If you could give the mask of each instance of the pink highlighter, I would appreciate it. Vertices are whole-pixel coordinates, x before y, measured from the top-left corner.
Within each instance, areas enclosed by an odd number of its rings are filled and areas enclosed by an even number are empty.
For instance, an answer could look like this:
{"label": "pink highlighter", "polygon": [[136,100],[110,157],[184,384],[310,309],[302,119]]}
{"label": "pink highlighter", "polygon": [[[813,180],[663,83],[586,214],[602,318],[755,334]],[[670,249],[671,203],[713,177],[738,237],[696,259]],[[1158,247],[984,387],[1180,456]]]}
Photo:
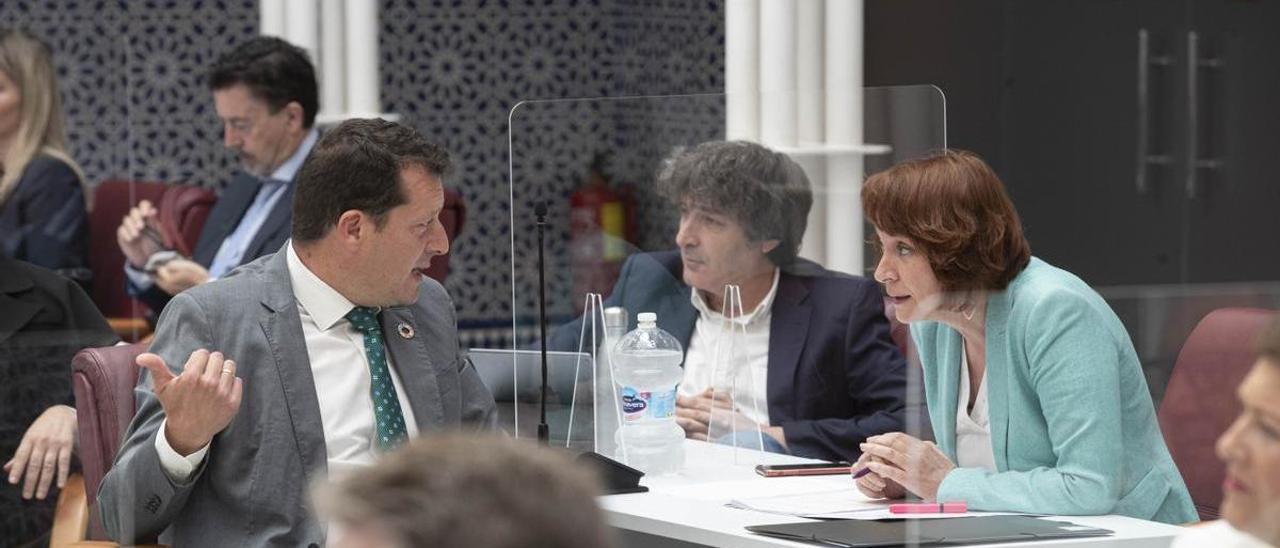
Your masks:
{"label": "pink highlighter", "polygon": [[946,503],[903,503],[891,504],[889,509],[891,514],[933,514],[937,513],[958,514],[967,512],[967,502],[948,502]]}

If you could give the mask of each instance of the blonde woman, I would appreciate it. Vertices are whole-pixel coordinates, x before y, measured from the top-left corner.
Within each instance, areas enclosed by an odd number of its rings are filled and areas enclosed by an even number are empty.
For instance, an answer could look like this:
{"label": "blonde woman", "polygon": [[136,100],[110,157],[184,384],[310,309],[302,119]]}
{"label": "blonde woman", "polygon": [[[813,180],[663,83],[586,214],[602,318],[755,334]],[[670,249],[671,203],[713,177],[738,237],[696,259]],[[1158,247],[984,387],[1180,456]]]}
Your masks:
{"label": "blonde woman", "polygon": [[23,30],[0,30],[0,190],[0,255],[28,262],[67,274],[85,266],[88,238],[87,204],[82,172],[67,152],[60,98],[49,47]]}

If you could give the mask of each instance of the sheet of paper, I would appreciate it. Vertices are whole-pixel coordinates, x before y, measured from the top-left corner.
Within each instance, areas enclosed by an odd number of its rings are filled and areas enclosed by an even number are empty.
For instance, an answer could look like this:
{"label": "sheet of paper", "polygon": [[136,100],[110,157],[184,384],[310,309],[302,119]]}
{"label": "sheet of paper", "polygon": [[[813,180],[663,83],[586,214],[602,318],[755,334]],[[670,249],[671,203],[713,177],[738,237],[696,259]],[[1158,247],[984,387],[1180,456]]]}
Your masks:
{"label": "sheet of paper", "polygon": [[784,515],[812,517],[826,517],[833,514],[852,514],[882,511],[887,513],[889,502],[869,500],[852,487],[843,489],[749,498],[737,498],[730,501],[727,505],[731,507]]}
{"label": "sheet of paper", "polygon": [[836,479],[832,476],[819,476],[776,478],[762,478],[758,477],[749,479],[709,482],[672,486],[651,487],[652,491],[687,499],[725,503],[729,501],[842,490],[849,492],[854,496],[861,497],[856,488],[846,475]]}

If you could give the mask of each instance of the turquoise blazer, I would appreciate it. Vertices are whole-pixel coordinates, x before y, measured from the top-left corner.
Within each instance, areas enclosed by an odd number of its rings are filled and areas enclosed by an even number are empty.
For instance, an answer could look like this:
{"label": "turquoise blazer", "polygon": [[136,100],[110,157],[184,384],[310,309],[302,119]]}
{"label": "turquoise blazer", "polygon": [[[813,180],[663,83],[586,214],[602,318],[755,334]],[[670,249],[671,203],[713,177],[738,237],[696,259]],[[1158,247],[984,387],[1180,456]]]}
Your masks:
{"label": "turquoise blazer", "polygon": [[[1104,300],[1078,277],[1033,257],[1028,267],[1013,280],[1006,291],[990,294],[987,304],[986,341],[989,423],[997,473],[974,468],[956,468],[946,476],[937,493],[939,501],[966,501],[971,509],[1063,515],[1117,514],[1175,524],[1198,521],[1197,512],[1162,437],[1140,363],[1125,328]],[[958,332],[939,322],[914,322],[910,328],[923,368],[927,404],[938,447],[955,462],[956,419],[963,340]]]}

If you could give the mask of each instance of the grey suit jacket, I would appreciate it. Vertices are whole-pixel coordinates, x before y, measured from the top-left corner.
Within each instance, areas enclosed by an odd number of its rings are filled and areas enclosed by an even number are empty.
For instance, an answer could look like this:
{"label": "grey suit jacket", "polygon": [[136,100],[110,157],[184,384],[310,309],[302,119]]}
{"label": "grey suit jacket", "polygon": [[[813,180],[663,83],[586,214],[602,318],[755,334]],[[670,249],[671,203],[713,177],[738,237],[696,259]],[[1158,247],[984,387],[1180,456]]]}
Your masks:
{"label": "grey suit jacket", "polygon": [[[138,409],[113,466],[100,487],[99,502],[104,525],[112,538],[125,543],[149,540],[168,528],[165,540],[177,546],[324,546],[324,529],[309,507],[308,488],[313,480],[327,476],[327,454],[317,395],[283,249],[237,269],[232,275],[179,294],[163,311],[152,348],[177,373],[191,352],[199,348],[219,350],[235,361],[245,390],[237,417],[211,443],[209,453],[187,483],[174,483],[164,471],[153,443],[164,414],[145,371],[136,391]],[[430,279],[421,286],[418,302],[412,306],[386,309],[380,315],[387,344],[422,436],[445,429],[489,429],[497,422],[494,400],[467,359],[459,352],[454,307],[443,287]],[[415,335],[409,340],[396,335],[401,321],[414,326]]]}

